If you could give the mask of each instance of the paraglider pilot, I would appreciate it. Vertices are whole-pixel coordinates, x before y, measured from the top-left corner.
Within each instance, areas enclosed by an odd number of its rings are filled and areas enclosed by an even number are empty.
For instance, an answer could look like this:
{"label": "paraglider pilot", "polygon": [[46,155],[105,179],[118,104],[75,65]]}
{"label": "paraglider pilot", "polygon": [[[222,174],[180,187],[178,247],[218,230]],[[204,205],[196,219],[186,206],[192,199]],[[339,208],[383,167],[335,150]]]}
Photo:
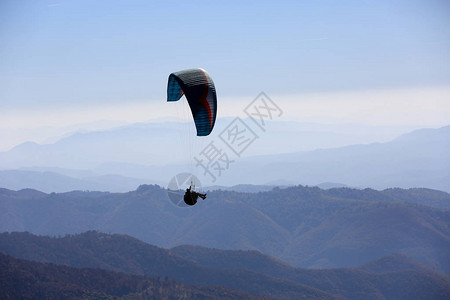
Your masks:
{"label": "paraglider pilot", "polygon": [[204,194],[198,193],[192,190],[190,185],[190,187],[186,190],[184,197],[184,201],[186,204],[191,206],[196,204],[197,202],[198,197],[202,198],[204,200],[206,197],[206,193]]}

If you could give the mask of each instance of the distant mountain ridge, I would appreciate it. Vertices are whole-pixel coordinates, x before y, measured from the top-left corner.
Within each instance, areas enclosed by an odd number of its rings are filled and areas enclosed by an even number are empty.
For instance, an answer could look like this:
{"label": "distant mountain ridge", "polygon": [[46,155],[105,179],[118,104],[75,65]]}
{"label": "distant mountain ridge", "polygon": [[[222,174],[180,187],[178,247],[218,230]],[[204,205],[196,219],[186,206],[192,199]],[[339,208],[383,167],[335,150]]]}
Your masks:
{"label": "distant mountain ridge", "polygon": [[[417,298],[444,299],[450,290],[450,278],[443,274],[406,256],[392,255],[354,269],[310,270],[294,268],[282,262],[255,251],[238,251],[211,249],[201,247],[185,246],[177,247],[171,250],[158,248],[124,235],[111,235],[95,232],[86,233],[58,238],[31,235],[27,233],[0,233],[0,251],[24,259],[62,264],[78,268],[100,268],[124,272],[130,274],[143,274],[149,276],[167,277],[186,284],[222,286],[242,290],[249,293],[281,298],[297,299],[301,298],[316,299],[369,299],[392,298],[413,299]],[[395,286],[391,284],[395,279]]]}
{"label": "distant mountain ridge", "polygon": [[[94,166],[106,162],[139,163],[144,165],[165,164],[172,163],[176,160],[187,158],[172,150],[170,156],[165,155],[168,149],[175,149],[180,147],[184,138],[186,126],[192,126],[191,121],[174,120],[170,121],[152,122],[130,124],[104,129],[102,125],[95,130],[76,132],[59,139],[50,144],[38,144],[34,142],[24,142],[5,152],[0,152],[0,169],[14,169],[35,166],[56,166],[66,168],[85,168],[90,169]],[[260,141],[249,150],[254,155],[258,153],[278,153],[280,145],[290,146],[290,151],[303,151],[318,148],[326,148],[377,141],[387,141],[409,130],[405,127],[377,127],[361,125],[357,127],[350,124],[336,125],[327,125],[308,123],[272,121],[270,129]],[[226,117],[217,119],[215,127],[211,137],[216,138],[235,118]],[[296,138],[302,139],[301,143],[292,144],[292,140]],[[160,148],[154,148],[157,143],[165,146]],[[90,158],[83,159],[82,152]],[[161,162],[161,154],[164,159]],[[56,165],[51,163],[57,161]],[[103,158],[97,155],[102,154]]]}
{"label": "distant mountain ridge", "polygon": [[[86,133],[72,136],[53,144],[39,145],[32,143],[23,144],[7,152],[0,153],[0,187],[17,189],[33,187],[40,190],[61,192],[77,189],[87,190],[122,191],[130,190],[140,184],[155,184],[166,185],[173,176],[188,169],[187,163],[176,163],[187,157],[176,128],[169,126],[165,135],[161,135],[159,125],[140,124],[111,131]],[[279,186],[300,184],[314,186],[324,183],[336,183],[340,186],[365,187],[380,189],[400,187],[405,188],[430,188],[450,192],[450,125],[437,129],[422,129],[401,136],[389,142],[353,145],[337,148],[318,149],[313,151],[286,153],[292,149],[279,147],[277,153],[285,154],[252,156],[243,158],[231,157],[234,161],[213,183],[200,169],[190,170],[197,173],[204,186],[237,186],[241,184]],[[278,141],[267,139],[264,145],[277,145]],[[168,149],[175,154],[168,161],[163,159],[168,154]],[[205,143],[219,138],[213,135]],[[293,135],[292,139],[299,140],[300,136]],[[57,177],[56,172],[67,177]],[[83,177],[80,169],[86,170]]]}
{"label": "distant mountain ridge", "polygon": [[361,190],[345,188],[322,190],[316,187],[303,187],[275,188],[271,191],[254,193],[241,193],[230,191],[208,191],[208,198],[191,209],[177,207],[169,201],[167,191],[157,186],[141,186],[135,191],[126,193],[86,192],[55,193],[47,194],[31,190],[15,191],[0,189],[0,231],[28,231],[36,234],[55,235],[78,233],[93,229],[107,232],[128,234],[151,244],[167,247],[189,244],[221,249],[259,250],[296,266],[314,268],[353,267],[383,256],[398,253],[414,258],[450,275],[450,264],[447,253],[450,246],[450,234],[448,226],[450,219],[450,195],[444,192],[422,189],[376,191],[369,189]]}
{"label": "distant mountain ridge", "polygon": [[231,170],[229,176],[241,176],[237,178],[247,178],[246,183],[267,182],[279,179],[286,179],[290,181],[310,185],[316,185],[322,182],[337,182],[356,187],[369,187],[379,189],[398,187],[404,188],[417,187],[424,187],[450,192],[450,135],[450,125],[437,129],[429,129],[417,130],[386,143],[375,143],[364,145],[355,145],[332,149],[318,149],[313,151],[254,157],[243,160],[239,169]]}
{"label": "distant mountain ridge", "polygon": [[132,178],[119,175],[86,175],[80,178],[73,177],[55,172],[45,171],[17,170],[5,170],[0,172],[0,182],[2,186],[14,190],[19,190],[25,188],[30,188],[49,193],[54,192],[66,192],[76,190],[106,191],[115,192],[123,192],[136,189],[140,185],[148,183],[154,183],[144,179]]}

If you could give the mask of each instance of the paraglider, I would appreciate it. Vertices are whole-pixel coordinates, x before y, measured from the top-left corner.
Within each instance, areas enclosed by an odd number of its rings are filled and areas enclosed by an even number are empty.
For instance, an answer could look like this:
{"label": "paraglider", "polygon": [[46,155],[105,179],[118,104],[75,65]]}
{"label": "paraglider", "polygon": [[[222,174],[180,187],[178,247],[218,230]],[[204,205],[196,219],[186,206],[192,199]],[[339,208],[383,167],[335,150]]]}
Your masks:
{"label": "paraglider", "polygon": [[204,194],[198,193],[193,190],[192,189],[192,184],[186,191],[184,197],[184,201],[186,204],[191,206],[196,204],[197,202],[198,197],[202,198],[204,201],[206,197],[206,193]]}
{"label": "paraglider", "polygon": [[[215,86],[213,80],[205,70],[200,68],[190,69],[175,72],[170,74],[168,79],[167,94],[167,101],[172,102],[180,100],[184,94],[192,114],[196,129],[197,136],[208,136],[212,131],[215,124],[217,112],[217,99]],[[195,186],[191,184],[184,194],[184,202],[191,206],[196,204],[198,197],[205,199],[207,194],[202,194],[195,191]]]}

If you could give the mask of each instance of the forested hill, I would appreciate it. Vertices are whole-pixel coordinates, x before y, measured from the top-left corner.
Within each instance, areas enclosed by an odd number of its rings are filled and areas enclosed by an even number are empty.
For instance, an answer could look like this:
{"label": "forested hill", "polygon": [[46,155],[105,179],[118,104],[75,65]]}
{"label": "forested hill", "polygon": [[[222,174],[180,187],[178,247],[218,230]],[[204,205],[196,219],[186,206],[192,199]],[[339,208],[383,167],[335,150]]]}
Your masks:
{"label": "forested hill", "polygon": [[168,248],[186,244],[222,249],[257,250],[278,258],[298,267],[318,268],[353,267],[390,254],[398,253],[413,257],[450,275],[450,263],[448,257],[450,246],[450,214],[449,208],[450,194],[426,189],[394,189],[379,191],[368,189],[362,190],[343,188],[324,190],[317,188],[299,186],[257,193],[244,193],[228,191],[209,191],[207,199],[190,208],[181,208],[172,204],[168,198],[166,190],[156,186],[142,186],[135,191],[124,193],[76,192],[47,194],[32,190],[13,191],[0,189],[0,231],[28,231],[36,234],[51,235],[62,235],[94,230],[113,233],[124,233],[151,244]]}
{"label": "forested hill", "polygon": [[132,300],[141,299],[210,299],[214,298],[225,299],[271,299],[265,296],[252,294],[224,287],[202,287],[185,285],[166,278],[152,278],[144,276],[120,273],[98,269],[82,268],[76,268],[48,263],[41,263],[17,259],[0,253],[0,299],[7,299],[128,299]]}
{"label": "forested hill", "polygon": [[[81,287],[92,292],[118,296],[131,294],[154,293],[160,286],[168,286],[168,293],[186,293],[195,296],[201,295],[232,299],[260,294],[270,297],[296,299],[445,299],[450,292],[450,278],[426,265],[404,255],[390,255],[356,268],[344,269],[310,270],[295,268],[283,262],[256,251],[223,250],[189,246],[182,246],[171,249],[165,249],[153,246],[128,236],[90,232],[58,238],[43,236],[37,236],[27,233],[0,233],[0,251],[18,258],[63,265],[67,267],[18,261],[0,255],[0,261],[6,266],[0,272],[2,278],[14,278],[6,280],[2,285],[11,290],[11,281],[22,282],[24,291],[31,292],[31,287],[48,292],[49,285],[64,290],[70,287],[69,293],[80,292]],[[185,287],[166,280],[162,281],[98,270],[103,269],[148,276],[173,279],[184,284],[212,287],[208,288]],[[71,269],[66,266],[74,267],[80,269]]]}

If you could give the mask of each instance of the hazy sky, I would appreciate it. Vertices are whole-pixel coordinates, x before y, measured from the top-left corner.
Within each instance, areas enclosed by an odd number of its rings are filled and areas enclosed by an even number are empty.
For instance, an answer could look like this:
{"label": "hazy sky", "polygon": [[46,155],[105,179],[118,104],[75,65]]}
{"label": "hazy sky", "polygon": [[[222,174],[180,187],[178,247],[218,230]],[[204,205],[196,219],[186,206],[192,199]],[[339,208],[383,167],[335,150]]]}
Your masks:
{"label": "hazy sky", "polygon": [[391,125],[442,126],[450,123],[450,1],[424,0],[420,1],[225,1],[218,3],[210,1],[54,1],[0,0],[0,134],[14,135],[20,141],[18,130],[43,126],[61,126],[98,120],[142,121],[173,116],[165,101],[167,78],[171,72],[193,67],[201,67],[207,70],[215,81],[219,99],[219,117],[237,115],[260,91],[264,91],[283,108],[287,119],[312,122],[348,122]]}

